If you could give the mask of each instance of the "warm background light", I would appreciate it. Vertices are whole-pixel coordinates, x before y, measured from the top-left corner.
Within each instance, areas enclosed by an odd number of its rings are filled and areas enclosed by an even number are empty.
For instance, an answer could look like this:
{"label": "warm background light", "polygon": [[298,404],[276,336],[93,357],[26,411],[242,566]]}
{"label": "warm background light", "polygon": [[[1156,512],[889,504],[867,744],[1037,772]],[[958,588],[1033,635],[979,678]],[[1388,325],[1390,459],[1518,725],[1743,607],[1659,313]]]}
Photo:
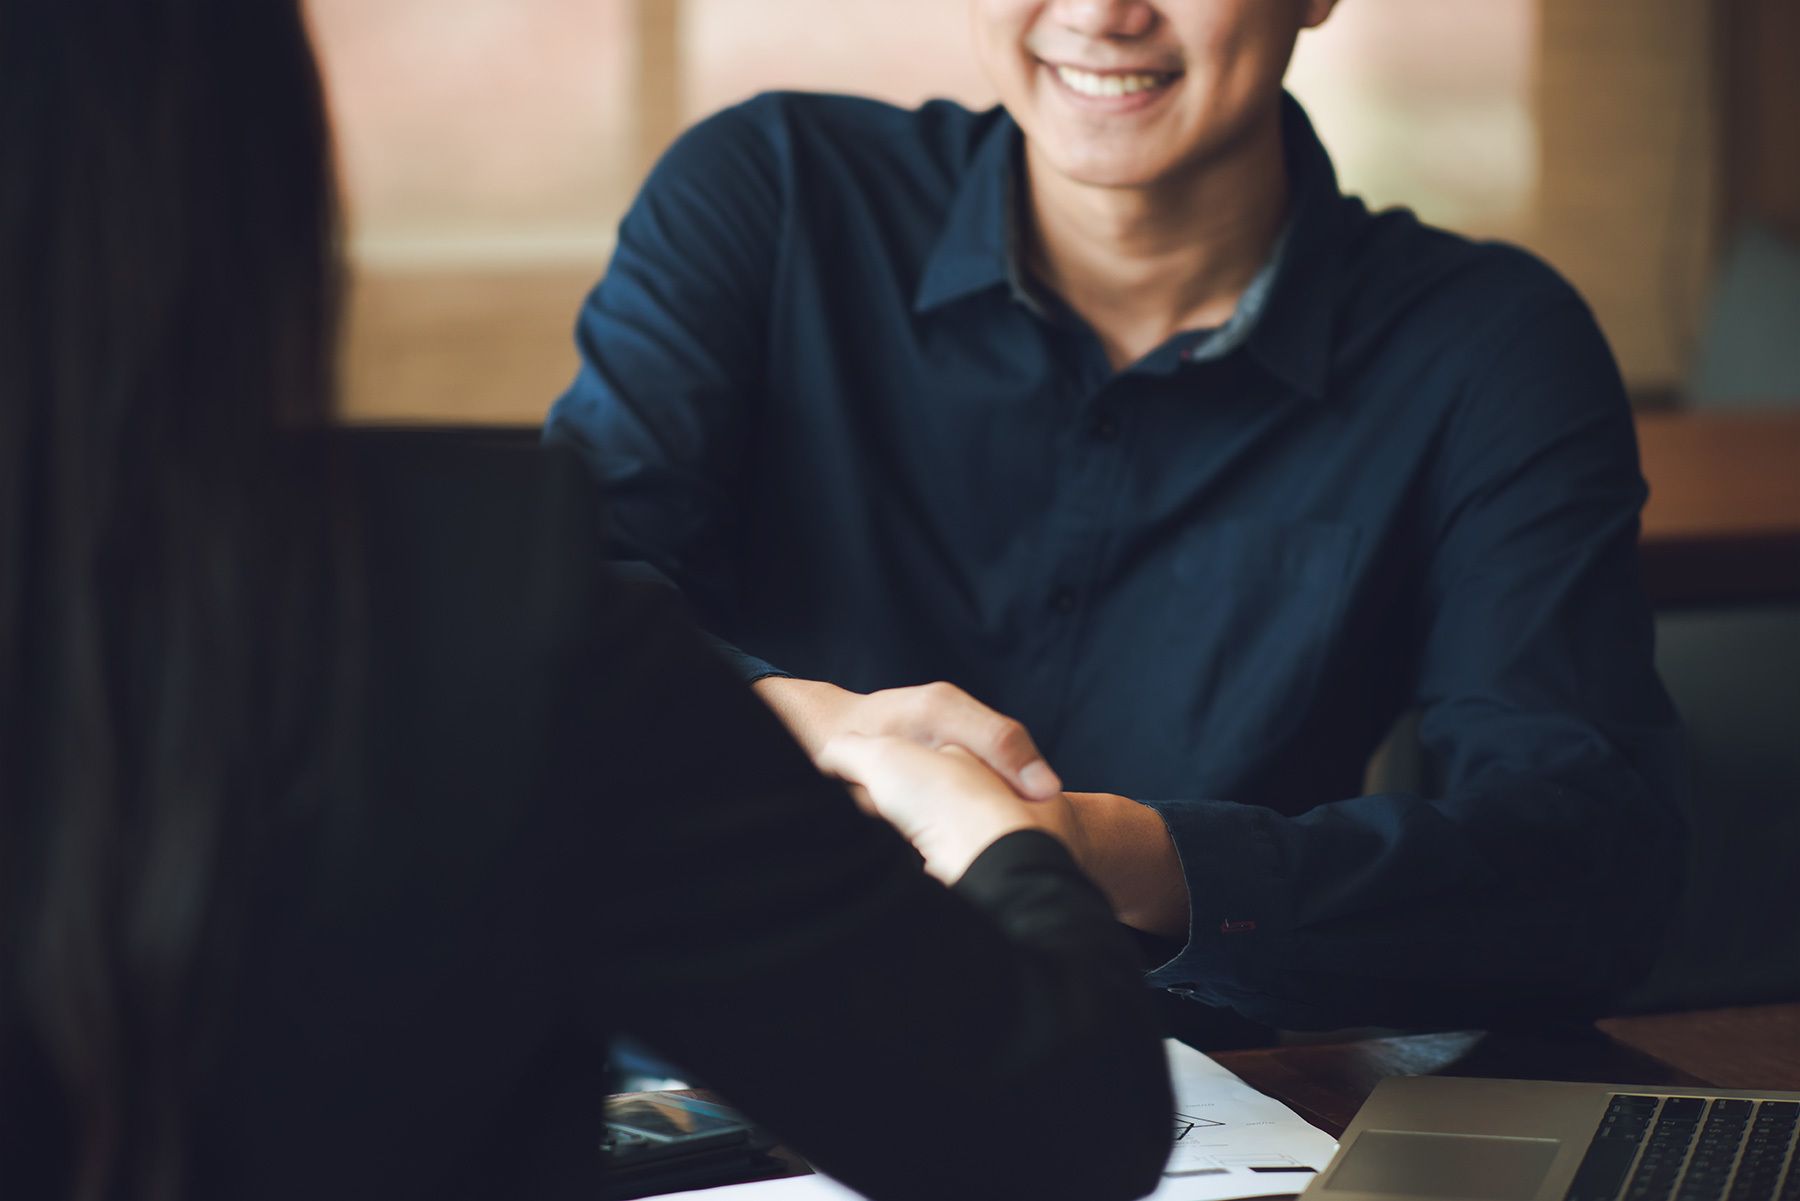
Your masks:
{"label": "warm background light", "polygon": [[[347,368],[347,407],[355,418],[537,422],[575,369],[570,332],[582,294],[604,268],[616,223],[655,153],[691,120],[766,88],[854,90],[909,104],[940,94],[983,105],[992,99],[968,49],[966,0],[308,0],[336,116],[351,219],[355,280]],[[1589,294],[1636,389],[1646,395],[1676,389],[1685,374],[1710,277],[1716,223],[1713,53],[1706,0],[1552,3],[1547,0],[1347,0],[1327,28],[1304,38],[1291,80],[1336,155],[1345,184],[1378,205],[1407,204],[1427,219],[1477,235],[1514,239],[1549,257]]]}

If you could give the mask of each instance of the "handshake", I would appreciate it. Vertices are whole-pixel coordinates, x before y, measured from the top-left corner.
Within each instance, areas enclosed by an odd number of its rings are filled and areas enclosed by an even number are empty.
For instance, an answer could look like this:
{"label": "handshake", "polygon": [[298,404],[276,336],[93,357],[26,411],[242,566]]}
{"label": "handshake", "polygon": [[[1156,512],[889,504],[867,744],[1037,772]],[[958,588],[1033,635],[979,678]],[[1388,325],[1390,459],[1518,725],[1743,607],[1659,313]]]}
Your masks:
{"label": "handshake", "polygon": [[754,686],[824,772],[846,781],[861,808],[888,821],[913,843],[933,876],[952,884],[985,848],[1004,835],[1023,829],[1040,829],[1058,838],[1081,861],[1078,811],[1022,724],[989,708],[951,684],[939,683],[858,694],[824,682],[768,677]]}
{"label": "handshake", "polygon": [[1022,724],[984,705],[953,685],[938,683],[859,694],[822,682],[770,677],[753,685],[824,772],[846,781],[861,807],[894,825],[923,856],[927,871],[944,883],[955,883],[988,845],[1007,834],[1024,829],[1042,830],[1061,841],[1077,864],[1105,894],[1119,922],[1171,940],[1187,937],[1190,897],[1178,853],[1161,816],[1150,807],[1111,792],[1066,792]]}

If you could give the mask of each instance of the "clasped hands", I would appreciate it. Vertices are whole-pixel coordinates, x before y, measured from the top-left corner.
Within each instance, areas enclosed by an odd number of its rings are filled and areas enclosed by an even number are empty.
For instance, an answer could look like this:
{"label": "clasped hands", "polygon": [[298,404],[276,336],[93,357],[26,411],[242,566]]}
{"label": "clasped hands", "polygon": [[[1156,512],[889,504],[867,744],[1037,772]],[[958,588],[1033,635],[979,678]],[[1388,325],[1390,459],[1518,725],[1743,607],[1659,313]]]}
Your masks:
{"label": "clasped hands", "polygon": [[1067,793],[1021,723],[992,709],[950,684],[938,683],[859,694],[825,682],[769,677],[754,686],[823,771],[848,782],[860,805],[890,822],[919,850],[931,875],[953,883],[990,843],[1018,829],[1040,829],[1060,839],[1111,900],[1121,921],[1173,937],[1186,933],[1188,892],[1166,828],[1155,811],[1114,793]]}
{"label": "clasped hands", "polygon": [[922,853],[928,871],[948,883],[958,878],[982,849],[1006,833],[1031,828],[1047,830],[1077,852],[1079,836],[1074,808],[1023,725],[985,706],[954,686],[942,683],[859,694],[822,682],[769,678],[755,686],[821,768],[849,783],[860,805],[892,823]]}

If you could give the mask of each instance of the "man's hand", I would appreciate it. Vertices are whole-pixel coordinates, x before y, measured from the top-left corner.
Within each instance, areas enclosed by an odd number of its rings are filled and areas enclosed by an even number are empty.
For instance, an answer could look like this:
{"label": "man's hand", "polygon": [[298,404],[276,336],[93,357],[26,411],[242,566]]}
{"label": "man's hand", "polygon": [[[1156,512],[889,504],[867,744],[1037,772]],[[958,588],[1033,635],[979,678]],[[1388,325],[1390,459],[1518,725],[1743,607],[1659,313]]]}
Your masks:
{"label": "man's hand", "polygon": [[756,682],[755,689],[807,751],[817,759],[826,745],[842,734],[904,738],[930,748],[959,747],[989,767],[1022,796],[1046,802],[1061,797],[1061,781],[1046,762],[1022,724],[990,708],[949,683],[937,683],[858,694],[824,682],[771,677]]}
{"label": "man's hand", "polygon": [[1060,794],[1049,803],[1021,799],[1010,783],[958,746],[935,750],[903,737],[844,734],[832,738],[815,757],[821,769],[850,783],[860,806],[890,822],[922,854],[927,871],[948,885],[957,881],[981,852],[1002,836],[1023,829],[1041,829],[1067,841],[1068,804]]}

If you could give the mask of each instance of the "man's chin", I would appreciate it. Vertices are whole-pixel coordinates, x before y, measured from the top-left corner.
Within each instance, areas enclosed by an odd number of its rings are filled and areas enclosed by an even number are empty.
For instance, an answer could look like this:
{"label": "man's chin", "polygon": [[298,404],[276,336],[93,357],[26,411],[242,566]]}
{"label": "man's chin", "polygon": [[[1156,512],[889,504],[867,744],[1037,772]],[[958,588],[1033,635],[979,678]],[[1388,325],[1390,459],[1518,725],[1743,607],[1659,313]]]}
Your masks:
{"label": "man's chin", "polygon": [[1148,161],[1139,157],[1122,157],[1115,154],[1077,155],[1047,156],[1041,161],[1063,180],[1086,187],[1114,190],[1138,190],[1152,188],[1168,173],[1168,164],[1158,161]]}

